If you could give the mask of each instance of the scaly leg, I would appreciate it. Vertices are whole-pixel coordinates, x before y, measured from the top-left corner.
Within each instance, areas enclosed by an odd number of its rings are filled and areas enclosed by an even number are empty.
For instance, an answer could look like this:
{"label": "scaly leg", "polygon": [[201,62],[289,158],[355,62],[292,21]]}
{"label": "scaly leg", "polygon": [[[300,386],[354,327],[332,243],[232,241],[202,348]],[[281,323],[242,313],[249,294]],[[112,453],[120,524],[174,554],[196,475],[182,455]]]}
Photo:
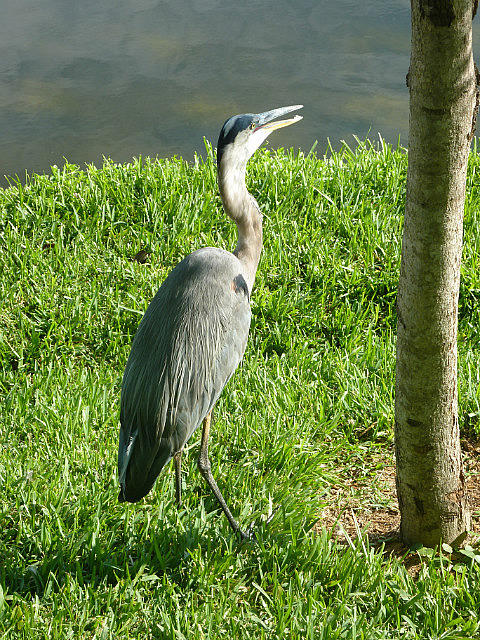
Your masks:
{"label": "scaly leg", "polygon": [[175,489],[177,509],[181,506],[182,502],[182,487],[181,468],[181,464],[182,450],[181,450],[175,454],[173,458],[174,459],[175,475]]}
{"label": "scaly leg", "polygon": [[208,455],[208,439],[210,430],[211,418],[211,410],[205,418],[203,422],[203,427],[200,450],[197,464],[201,474],[213,492],[226,517],[231,527],[236,534],[239,534],[242,539],[251,539],[251,536],[243,532],[227,506],[215,480],[211,471],[211,467]]}

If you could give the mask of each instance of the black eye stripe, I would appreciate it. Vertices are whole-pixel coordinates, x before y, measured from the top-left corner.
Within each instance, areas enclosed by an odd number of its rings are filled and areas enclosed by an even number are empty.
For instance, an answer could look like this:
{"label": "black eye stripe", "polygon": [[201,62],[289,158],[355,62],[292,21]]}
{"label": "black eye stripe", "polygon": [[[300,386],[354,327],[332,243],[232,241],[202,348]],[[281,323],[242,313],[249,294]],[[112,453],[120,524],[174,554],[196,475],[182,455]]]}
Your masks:
{"label": "black eye stripe", "polygon": [[225,122],[220,133],[217,145],[217,163],[219,163],[225,149],[229,144],[233,143],[237,135],[242,131],[249,129],[252,125],[255,125],[254,116],[253,114],[242,114],[237,116],[232,117]]}

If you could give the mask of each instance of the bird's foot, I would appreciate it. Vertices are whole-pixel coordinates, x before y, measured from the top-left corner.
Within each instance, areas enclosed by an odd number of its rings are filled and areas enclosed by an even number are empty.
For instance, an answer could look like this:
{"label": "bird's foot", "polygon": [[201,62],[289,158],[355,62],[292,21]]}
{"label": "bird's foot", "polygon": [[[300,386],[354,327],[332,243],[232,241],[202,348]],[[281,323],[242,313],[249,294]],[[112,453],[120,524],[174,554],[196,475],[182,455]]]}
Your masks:
{"label": "bird's foot", "polygon": [[255,528],[254,524],[253,524],[248,528],[247,532],[240,529],[238,530],[238,534],[241,542],[247,542],[256,544],[257,542],[257,538],[254,530]]}
{"label": "bird's foot", "polygon": [[[253,522],[250,526],[245,532],[239,528],[237,532],[240,538],[241,542],[246,542],[257,543],[257,537],[255,533],[257,526],[261,526],[259,522]],[[267,519],[263,521],[263,526],[269,525],[278,511],[282,507],[279,505],[268,517]]]}

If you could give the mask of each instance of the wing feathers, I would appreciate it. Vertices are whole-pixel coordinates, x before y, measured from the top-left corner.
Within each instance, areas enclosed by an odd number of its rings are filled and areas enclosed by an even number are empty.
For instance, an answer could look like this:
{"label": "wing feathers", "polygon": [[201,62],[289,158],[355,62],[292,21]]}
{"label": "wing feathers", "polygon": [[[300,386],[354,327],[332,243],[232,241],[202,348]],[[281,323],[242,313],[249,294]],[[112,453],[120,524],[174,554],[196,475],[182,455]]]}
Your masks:
{"label": "wing feathers", "polygon": [[181,449],[211,409],[243,356],[248,335],[251,314],[245,280],[239,272],[239,260],[230,253],[217,249],[202,249],[186,257],[169,275],[150,304],[135,336],[122,383],[121,416],[121,431],[119,447],[119,477],[126,500],[141,497],[149,491],[158,474],[176,452]]}

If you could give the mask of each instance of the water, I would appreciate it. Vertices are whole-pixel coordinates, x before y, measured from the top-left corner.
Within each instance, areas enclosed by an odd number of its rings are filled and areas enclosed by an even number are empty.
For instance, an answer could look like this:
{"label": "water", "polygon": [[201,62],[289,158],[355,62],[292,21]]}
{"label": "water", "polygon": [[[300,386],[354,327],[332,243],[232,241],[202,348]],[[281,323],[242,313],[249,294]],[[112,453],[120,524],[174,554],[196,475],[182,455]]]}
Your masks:
{"label": "water", "polygon": [[235,113],[261,111],[284,105],[304,103],[302,123],[271,135],[270,146],[295,146],[307,151],[318,141],[317,151],[323,154],[329,138],[335,147],[342,138],[353,143],[352,135],[377,137],[379,131],[388,142],[407,141],[408,117],[408,92],[405,82],[409,61],[410,35],[410,9],[409,0],[236,0],[81,0],[3,0],[0,27],[0,175],[24,175],[26,171],[48,172],[50,165],[65,162],[101,164],[103,155],[120,162],[141,154],[164,157],[178,154],[189,160],[204,148],[203,136],[215,143],[224,120]]}

